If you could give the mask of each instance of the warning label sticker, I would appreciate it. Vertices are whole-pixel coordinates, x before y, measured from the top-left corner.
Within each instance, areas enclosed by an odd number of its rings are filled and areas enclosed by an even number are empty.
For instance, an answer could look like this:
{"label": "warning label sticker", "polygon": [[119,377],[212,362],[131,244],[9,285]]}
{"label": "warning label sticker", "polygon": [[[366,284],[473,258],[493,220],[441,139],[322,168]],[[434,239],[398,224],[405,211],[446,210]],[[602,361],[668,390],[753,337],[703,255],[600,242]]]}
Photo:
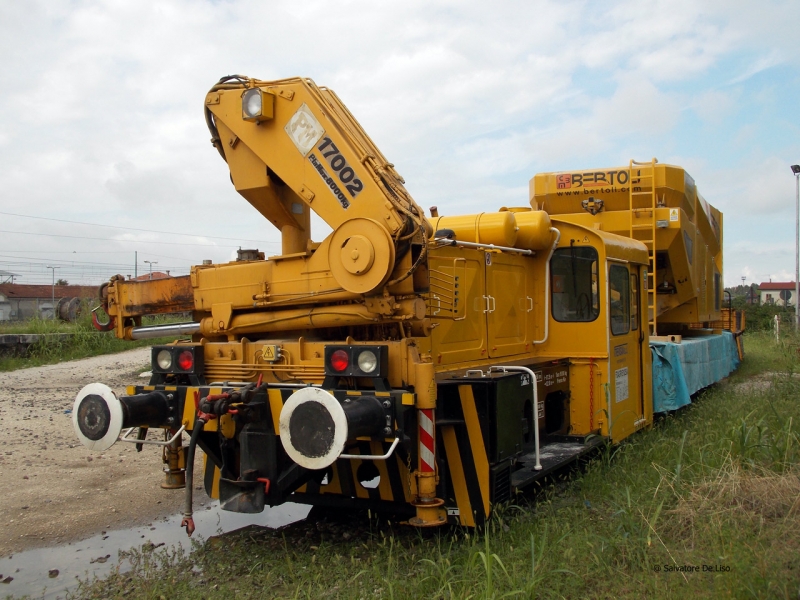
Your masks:
{"label": "warning label sticker", "polygon": [[615,385],[616,391],[615,402],[620,402],[628,399],[629,395],[628,378],[628,367],[615,370]]}

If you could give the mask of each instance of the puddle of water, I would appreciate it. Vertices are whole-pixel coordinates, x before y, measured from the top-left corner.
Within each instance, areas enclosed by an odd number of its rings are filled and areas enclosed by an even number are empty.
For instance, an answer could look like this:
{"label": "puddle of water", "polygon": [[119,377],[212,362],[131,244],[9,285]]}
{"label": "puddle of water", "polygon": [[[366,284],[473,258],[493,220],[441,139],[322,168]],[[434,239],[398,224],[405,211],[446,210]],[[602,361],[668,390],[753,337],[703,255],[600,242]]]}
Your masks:
{"label": "puddle of water", "polygon": [[[67,590],[76,586],[78,577],[104,576],[116,566],[118,550],[124,550],[150,542],[156,545],[163,543],[168,546],[180,543],[185,550],[191,547],[184,530],[179,526],[183,515],[175,515],[142,526],[123,530],[111,531],[77,542],[55,547],[34,549],[0,559],[0,574],[14,579],[8,584],[0,584],[0,596],[4,597],[9,594],[20,596],[27,594],[35,598],[55,599],[64,597]],[[195,511],[194,518],[196,528],[195,535],[205,539],[220,532],[228,532],[250,525],[276,528],[304,519],[310,510],[310,506],[288,503],[272,508],[267,507],[262,514],[244,514],[221,511],[216,501],[208,510]],[[55,578],[49,578],[49,572],[57,568],[59,572]],[[105,563],[95,561],[110,554]]]}

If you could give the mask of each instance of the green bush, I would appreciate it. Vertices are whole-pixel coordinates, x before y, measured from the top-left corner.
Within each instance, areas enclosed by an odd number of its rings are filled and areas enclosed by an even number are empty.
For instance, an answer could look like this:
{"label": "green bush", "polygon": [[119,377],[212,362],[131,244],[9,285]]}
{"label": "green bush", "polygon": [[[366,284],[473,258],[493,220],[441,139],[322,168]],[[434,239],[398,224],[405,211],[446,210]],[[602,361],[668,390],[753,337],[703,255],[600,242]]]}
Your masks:
{"label": "green bush", "polygon": [[[113,332],[99,332],[92,326],[90,310],[85,309],[77,321],[69,323],[58,320],[36,318],[19,322],[9,322],[0,324],[0,334],[37,334],[42,336],[37,342],[30,346],[25,356],[0,356],[0,371],[8,371],[33,366],[124,351],[134,348],[172,342],[174,338],[162,338],[132,342],[118,339]],[[166,316],[143,317],[142,325],[152,325],[175,322],[177,318]]]}

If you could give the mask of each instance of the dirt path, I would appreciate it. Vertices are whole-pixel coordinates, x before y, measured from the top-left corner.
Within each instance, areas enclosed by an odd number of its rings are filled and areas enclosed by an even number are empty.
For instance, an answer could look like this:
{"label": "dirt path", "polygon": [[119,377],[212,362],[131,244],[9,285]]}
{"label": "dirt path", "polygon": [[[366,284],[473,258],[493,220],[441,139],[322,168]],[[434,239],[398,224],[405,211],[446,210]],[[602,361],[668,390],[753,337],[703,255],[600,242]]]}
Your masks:
{"label": "dirt path", "polygon": [[[91,452],[79,443],[73,431],[70,412],[77,392],[86,384],[97,381],[107,384],[119,394],[129,384],[142,383],[139,373],[149,366],[149,347],[126,352],[0,374],[0,480],[5,489],[0,504],[0,557],[27,549],[72,541],[111,529],[118,529],[143,524],[159,517],[178,513],[182,508],[183,490],[161,490],[161,449],[155,446],[145,446],[141,453],[137,453],[133,444],[117,443],[104,453]],[[195,491],[195,504],[209,501],[204,493]]]}

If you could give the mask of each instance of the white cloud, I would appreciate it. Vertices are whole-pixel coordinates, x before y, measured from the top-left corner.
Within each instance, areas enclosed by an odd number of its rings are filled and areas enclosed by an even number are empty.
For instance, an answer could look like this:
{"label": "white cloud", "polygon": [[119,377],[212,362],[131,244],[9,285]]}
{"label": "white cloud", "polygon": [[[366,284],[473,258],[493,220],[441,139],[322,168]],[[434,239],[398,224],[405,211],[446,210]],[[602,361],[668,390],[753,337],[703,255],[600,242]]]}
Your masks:
{"label": "white cloud", "polygon": [[736,101],[732,92],[716,90],[706,90],[697,95],[691,102],[690,106],[699,117],[704,121],[714,125],[719,125],[734,112]]}
{"label": "white cloud", "polygon": [[[773,152],[763,148],[751,156],[755,177],[743,180],[740,164],[728,170],[713,156],[674,136],[687,106],[711,127],[724,127],[743,97],[752,98],[752,75],[776,65],[796,70],[800,49],[795,27],[784,15],[792,3],[652,0],[596,4],[583,1],[485,4],[477,2],[325,2],[189,1],[135,2],[44,0],[0,5],[0,72],[8,85],[0,99],[0,158],[4,180],[0,209],[133,226],[276,242],[279,236],[231,187],[226,166],[209,144],[202,113],[204,93],[222,75],[238,72],[264,79],[301,75],[333,88],[408,182],[409,189],[423,206],[438,204],[443,213],[485,210],[527,202],[527,182],[537,171],[623,164],[631,156],[675,155],[700,169],[697,180],[714,204],[725,203],[728,221],[757,196],[766,214],[781,215],[782,155],[800,150],[796,145]],[[737,122],[743,155],[755,144],[769,145],[769,131]],[[157,253],[196,261],[199,248],[166,247]],[[133,244],[86,242],[86,250],[128,251]],[[717,85],[703,79],[720,69]],[[737,80],[736,93],[719,85]],[[145,253],[148,238],[134,236]],[[225,248],[215,260],[225,260],[231,251]],[[45,247],[59,248],[58,237]]]}

